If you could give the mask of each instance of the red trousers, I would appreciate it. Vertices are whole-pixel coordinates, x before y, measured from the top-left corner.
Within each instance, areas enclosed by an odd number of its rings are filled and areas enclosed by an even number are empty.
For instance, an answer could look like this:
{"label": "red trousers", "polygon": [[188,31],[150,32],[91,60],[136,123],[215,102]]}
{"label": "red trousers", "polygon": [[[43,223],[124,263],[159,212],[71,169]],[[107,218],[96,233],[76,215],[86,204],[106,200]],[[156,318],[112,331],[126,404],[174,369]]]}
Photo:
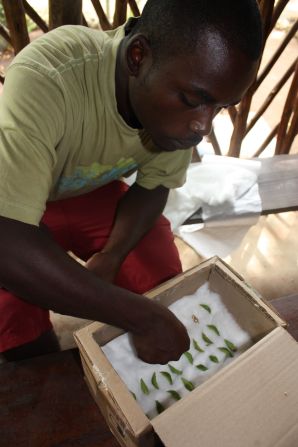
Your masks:
{"label": "red trousers", "polygon": [[[48,203],[42,222],[46,224],[56,241],[64,250],[72,252],[85,261],[93,254],[99,251],[104,247],[111,230],[118,201],[127,190],[127,186],[118,180],[89,193],[76,197]],[[153,227],[142,239],[133,251],[127,256],[115,281],[117,285],[137,293],[144,293],[157,285],[181,272],[181,265],[169,223],[162,215]],[[52,328],[49,316],[49,311],[28,303],[20,299],[4,289],[0,289],[0,353],[34,340],[44,332]]]}

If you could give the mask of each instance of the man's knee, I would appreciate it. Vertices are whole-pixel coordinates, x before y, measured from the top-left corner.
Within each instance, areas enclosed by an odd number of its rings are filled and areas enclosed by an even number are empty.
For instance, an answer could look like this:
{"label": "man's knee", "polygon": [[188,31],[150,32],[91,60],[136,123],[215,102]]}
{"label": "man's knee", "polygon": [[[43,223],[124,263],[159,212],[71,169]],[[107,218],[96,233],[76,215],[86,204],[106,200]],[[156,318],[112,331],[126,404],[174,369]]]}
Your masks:
{"label": "man's knee", "polygon": [[2,361],[18,361],[51,353],[59,351],[60,347],[58,339],[56,335],[52,329],[47,331],[42,334],[36,339],[30,342],[5,351],[0,355],[0,363],[2,356]]}
{"label": "man's knee", "polygon": [[24,301],[8,291],[4,289],[0,289],[0,352],[6,352],[11,350],[38,340],[44,333],[46,333],[52,329],[52,325],[49,316],[49,311],[38,307]]}

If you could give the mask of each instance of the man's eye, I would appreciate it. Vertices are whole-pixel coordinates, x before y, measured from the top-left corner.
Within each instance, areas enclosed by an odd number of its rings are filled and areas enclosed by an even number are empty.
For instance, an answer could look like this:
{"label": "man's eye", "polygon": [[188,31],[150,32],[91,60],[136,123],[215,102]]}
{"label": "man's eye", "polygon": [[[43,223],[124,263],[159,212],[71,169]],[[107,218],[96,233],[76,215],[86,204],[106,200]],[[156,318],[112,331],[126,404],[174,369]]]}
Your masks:
{"label": "man's eye", "polygon": [[185,94],[181,93],[180,96],[181,101],[187,106],[191,108],[196,108],[200,105],[196,102],[192,102]]}

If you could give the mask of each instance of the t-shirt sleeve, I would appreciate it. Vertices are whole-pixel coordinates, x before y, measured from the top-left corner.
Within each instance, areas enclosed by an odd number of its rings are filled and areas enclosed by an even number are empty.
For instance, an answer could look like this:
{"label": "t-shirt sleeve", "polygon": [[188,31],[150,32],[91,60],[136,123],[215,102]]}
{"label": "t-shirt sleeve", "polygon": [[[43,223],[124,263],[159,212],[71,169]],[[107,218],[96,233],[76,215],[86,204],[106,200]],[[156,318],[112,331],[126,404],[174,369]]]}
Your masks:
{"label": "t-shirt sleeve", "polygon": [[51,79],[29,66],[16,64],[9,69],[5,80],[3,93],[0,99],[0,215],[34,225],[38,225],[43,214],[52,184],[52,172],[57,160],[55,148],[63,133],[64,113],[64,104],[62,92],[58,85]]}
{"label": "t-shirt sleeve", "polygon": [[192,157],[192,149],[188,149],[184,150],[178,150],[171,152],[161,152],[156,155],[149,161],[138,168],[137,177],[136,182],[141,186],[147,189],[153,189],[160,185],[170,189],[177,188],[184,184],[186,177],[186,172]]}

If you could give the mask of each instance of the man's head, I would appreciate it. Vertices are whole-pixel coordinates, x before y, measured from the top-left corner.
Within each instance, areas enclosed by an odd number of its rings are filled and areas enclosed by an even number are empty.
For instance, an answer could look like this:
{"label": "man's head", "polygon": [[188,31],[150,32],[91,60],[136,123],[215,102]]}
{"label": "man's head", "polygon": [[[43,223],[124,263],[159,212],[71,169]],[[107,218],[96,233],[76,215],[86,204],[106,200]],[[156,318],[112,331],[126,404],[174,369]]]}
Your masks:
{"label": "man's head", "polygon": [[255,0],[148,0],[141,17],[126,38],[125,54],[129,77],[128,88],[129,105],[137,123],[148,131],[156,145],[162,150],[172,150],[190,147],[198,143],[202,137],[210,132],[212,119],[221,108],[239,102],[241,98],[254,79],[262,47],[262,26],[257,4]]}

